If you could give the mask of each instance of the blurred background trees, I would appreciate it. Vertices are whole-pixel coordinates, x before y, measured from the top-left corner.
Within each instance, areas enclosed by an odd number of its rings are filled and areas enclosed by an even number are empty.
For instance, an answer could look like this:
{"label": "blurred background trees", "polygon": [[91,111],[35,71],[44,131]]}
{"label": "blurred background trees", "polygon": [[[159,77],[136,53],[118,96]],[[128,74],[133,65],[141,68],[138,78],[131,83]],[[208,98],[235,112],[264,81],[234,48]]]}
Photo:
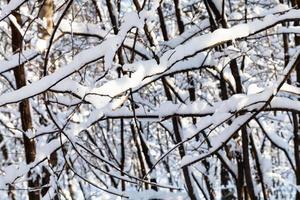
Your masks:
{"label": "blurred background trees", "polygon": [[2,199],[110,199],[300,199],[300,149],[299,118],[300,72],[299,37],[300,2],[295,0],[205,0],[201,1],[191,0],[64,0],[11,0],[0,2],[0,185]]}

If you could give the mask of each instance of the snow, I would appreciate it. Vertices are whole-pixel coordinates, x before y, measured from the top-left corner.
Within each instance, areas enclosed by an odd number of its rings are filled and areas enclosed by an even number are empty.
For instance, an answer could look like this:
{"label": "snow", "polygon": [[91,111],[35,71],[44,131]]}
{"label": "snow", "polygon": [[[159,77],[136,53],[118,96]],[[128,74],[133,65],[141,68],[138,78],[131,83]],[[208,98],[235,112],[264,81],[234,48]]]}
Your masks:
{"label": "snow", "polygon": [[[280,16],[272,15],[265,17],[263,21],[258,20],[254,22],[250,22],[249,24],[240,24],[228,29],[220,29],[208,34],[196,37],[183,45],[180,45],[173,50],[167,51],[160,59],[160,66],[155,65],[155,60],[142,61],[134,65],[138,64],[142,67],[133,73],[131,78],[127,77],[123,77],[119,79],[111,81],[100,88],[96,88],[90,91],[93,93],[99,93],[99,95],[107,95],[112,97],[121,93],[130,88],[138,87],[144,77],[153,75],[153,73],[159,73],[155,70],[159,70],[162,66],[164,70],[171,65],[176,63],[180,60],[184,59],[187,55],[191,55],[201,50],[206,49],[216,44],[227,41],[247,36],[263,29],[263,28],[285,19],[292,19],[300,15],[300,10],[292,10]],[[105,55],[110,53],[111,50],[103,49],[108,46],[109,42],[105,41],[99,45],[81,52],[75,56],[73,61],[67,65],[57,70],[56,72],[18,90],[0,96],[0,105],[16,102],[29,97],[39,94],[55,85],[55,84],[68,76],[78,70],[85,65]],[[124,36],[132,27],[135,23],[131,24],[127,24],[121,27],[120,36]],[[91,97],[89,97],[96,107],[102,107],[107,103],[108,99],[103,103],[100,103]],[[121,40],[117,35],[116,38],[117,42]],[[137,15],[129,15],[130,19],[131,18]],[[147,67],[150,63],[152,67]],[[148,73],[149,69],[153,72]],[[136,22],[141,22],[145,20],[141,20]]]}
{"label": "snow", "polygon": [[292,158],[293,157],[289,149],[289,145],[286,141],[282,140],[284,139],[282,138],[272,131],[270,129],[266,123],[262,121],[260,121],[260,122],[262,126],[266,132],[267,135],[271,140],[274,144],[282,149],[283,149],[288,153],[290,158]]}
{"label": "snow", "polygon": [[247,94],[255,94],[259,93],[263,91],[263,88],[258,87],[256,84],[253,84],[249,85],[247,90]]}
{"label": "snow", "polygon": [[[115,36],[115,35],[110,33],[110,31],[105,29],[101,28],[101,25],[97,24],[85,23],[74,22],[70,22],[67,20],[62,20],[59,29],[62,33],[60,34],[64,34],[66,33],[76,35],[84,35],[97,37],[101,39],[108,39]],[[140,41],[136,41],[135,48],[136,51],[143,55],[144,55],[149,58],[152,56],[146,48]],[[130,49],[133,45],[134,41],[132,38],[126,38],[124,42],[124,46]]]}
{"label": "snow", "polygon": [[[240,128],[240,125],[247,121],[252,115],[251,113],[247,113],[244,115],[242,115],[235,119],[231,125],[219,134],[210,139],[213,147],[207,152],[196,157],[185,156],[182,160],[182,166],[189,164],[205,157],[216,151],[231,137],[234,132]],[[271,94],[268,89],[266,92],[262,92],[258,94],[255,94],[249,97],[242,94],[237,100],[235,96],[224,102],[228,102],[227,105],[235,105],[237,110],[243,107],[248,107],[256,102],[262,101],[266,101],[266,97]],[[216,125],[229,118],[232,114],[226,114],[226,112],[234,112],[233,107],[229,107],[225,105],[222,106],[222,110],[218,109],[216,111],[213,115],[205,120],[200,121],[200,125],[197,125],[197,129],[196,133],[206,127],[210,125],[212,122]],[[33,166],[37,163],[42,160],[49,155],[60,146],[60,140],[53,140],[44,146],[37,147],[37,158],[35,162],[31,164]],[[214,109],[202,103],[193,102],[187,107],[180,105],[181,106],[174,105],[179,108],[183,114],[192,110],[192,111],[199,114],[199,110],[200,112],[202,108],[204,112],[210,112],[214,110]],[[86,124],[78,127],[73,127],[67,134],[73,137],[79,133],[87,128],[96,121],[103,116],[99,110],[95,110],[94,114],[97,114],[97,116],[92,115]],[[296,104],[286,104],[286,99],[282,99],[274,98],[270,106],[273,107],[273,101],[275,101],[275,106],[279,107],[284,106],[293,105],[296,110],[297,108],[300,112],[300,103]],[[20,169],[15,170],[19,172],[15,175],[21,175],[27,173],[26,169],[29,170],[28,166],[24,163],[19,165]],[[1,178],[3,178],[2,184],[8,183],[7,181],[11,180],[18,177],[8,173]],[[170,108],[172,104],[168,103],[168,108],[169,114],[174,114],[175,108]],[[165,108],[162,108],[163,112],[158,110],[159,113],[167,112]],[[195,133],[189,135],[187,139],[195,136]],[[63,144],[66,140],[66,138],[63,138]],[[221,107],[217,103],[217,108]],[[280,140],[275,138],[275,142]],[[238,104],[232,102],[234,102],[241,102]],[[240,99],[244,97],[244,101]],[[222,112],[225,115],[221,115]],[[158,115],[161,117],[162,115]]]}
{"label": "snow", "polygon": [[300,95],[300,90],[299,88],[289,84],[286,83],[282,85],[284,86],[281,87],[281,91],[285,92],[289,92],[290,93]]}
{"label": "snow", "polygon": [[292,26],[288,26],[290,27],[279,27],[277,31],[279,33],[293,33],[300,34],[300,27]]}
{"label": "snow", "polygon": [[261,15],[265,15],[263,16],[276,13],[285,12],[291,9],[288,5],[279,3],[279,4],[274,7],[270,9],[264,9],[258,6],[257,5],[254,9],[256,12],[256,14]]}
{"label": "snow", "polygon": [[222,5],[224,0],[212,0],[213,4],[215,5],[221,15],[223,12],[222,13],[223,9],[222,7],[224,7]]}
{"label": "snow", "polygon": [[207,29],[210,25],[209,21],[208,19],[204,19],[195,26],[194,26],[191,28],[186,30],[181,34],[176,37],[175,37],[168,41],[163,42],[162,45],[165,45],[171,47],[169,48],[174,48],[179,45],[183,43],[191,38],[196,35],[203,30]]}
{"label": "snow", "polygon": [[11,12],[17,8],[25,2],[27,1],[25,0],[10,0],[10,2],[6,5],[1,7],[0,14],[0,21],[1,21],[8,16]]}
{"label": "snow", "polygon": [[3,73],[8,71],[28,61],[33,59],[39,55],[39,54],[37,51],[33,50],[27,50],[21,53],[17,53],[11,56],[4,60],[1,60],[0,63],[1,68],[0,69],[0,73]]}
{"label": "snow", "polygon": [[[232,97],[218,105],[219,108],[212,117],[215,117],[215,121],[214,119],[211,120],[216,128],[219,124],[219,117],[218,112],[225,113],[226,111],[232,112],[240,110],[250,105],[248,109],[251,107],[252,110],[259,110],[265,107],[266,102],[269,101],[276,100],[277,105],[280,104],[280,99],[275,99],[274,97],[280,89],[289,74],[292,70],[296,61],[300,55],[299,50],[291,59],[291,60],[287,66],[284,70],[282,75],[279,79],[276,84],[271,87],[267,88],[261,93],[247,96],[240,94],[233,95]],[[254,117],[259,113],[256,112],[254,113],[247,113],[236,117],[228,127],[216,136],[210,139],[212,147],[208,151],[197,156],[186,155],[182,160],[181,166],[184,166],[192,164],[214,153],[220,149],[232,136],[235,132],[239,130],[243,125]],[[256,109],[252,107],[253,103],[249,103],[252,101],[263,102],[263,104],[254,105]],[[285,106],[285,101],[281,101]],[[278,139],[275,138],[274,140],[278,142]],[[242,100],[244,96],[246,99]]]}
{"label": "snow", "polygon": [[[206,176],[211,181],[216,179],[216,183],[212,182],[217,197],[221,196],[219,182],[220,159],[226,163],[233,174],[237,175],[237,167],[234,159],[230,159],[228,152],[223,149],[225,143],[229,149],[229,153],[240,150],[239,140],[230,138],[246,123],[249,131],[258,143],[259,156],[266,185],[270,188],[270,180],[278,180],[294,189],[294,160],[292,123],[288,112],[300,113],[300,103],[298,99],[300,90],[295,82],[294,65],[299,56],[297,49],[289,48],[290,62],[283,70],[283,62],[275,47],[282,48],[279,33],[300,33],[299,28],[294,26],[276,28],[275,25],[285,21],[293,21],[300,16],[300,10],[291,9],[287,6],[280,4],[272,9],[256,9],[258,16],[248,23],[229,21],[230,28],[221,28],[209,33],[209,20],[200,18],[193,23],[186,24],[186,32],[173,38],[170,30],[170,41],[162,42],[158,29],[156,11],[159,1],[155,1],[140,12],[120,12],[120,25],[118,35],[112,34],[110,25],[95,24],[88,19],[79,19],[70,14],[61,23],[53,45],[53,64],[55,70],[38,80],[38,66],[42,59],[32,60],[43,53],[48,45],[48,41],[34,38],[30,44],[26,43],[22,52],[7,57],[5,48],[0,48],[4,59],[0,61],[0,71],[7,82],[14,82],[12,73],[6,73],[20,64],[30,62],[28,71],[30,83],[26,86],[14,91],[3,83],[1,87],[0,103],[1,109],[1,131],[7,128],[9,132],[0,143],[0,147],[11,147],[12,141],[9,137],[22,138],[19,121],[20,115],[15,106],[22,100],[29,98],[32,108],[34,129],[24,132],[29,138],[36,137],[36,160],[29,165],[22,159],[3,161],[0,171],[0,189],[7,189],[7,184],[17,180],[16,185],[22,185],[26,180],[25,175],[32,169],[41,172],[40,166],[48,166],[46,162],[50,155],[68,141],[79,148],[79,155],[87,166],[109,166],[107,174],[136,186],[126,185],[126,191],[99,184],[102,190],[134,199],[162,198],[169,199],[186,199],[188,194],[184,191],[171,193],[166,190],[139,190],[141,183],[135,172],[137,168],[130,157],[135,153],[129,128],[129,124],[136,120],[141,128],[142,136],[149,149],[149,156],[166,161],[172,171],[167,173],[159,166],[152,174],[163,187],[169,184],[167,177],[172,177],[179,188],[184,188],[184,182],[178,170],[180,159],[176,151],[180,144],[184,145],[185,156],[181,159],[181,167],[195,164],[188,168],[191,176],[204,187],[203,195],[209,196],[202,177]],[[245,94],[234,94],[236,84],[228,63],[236,58],[240,67],[240,59],[245,55],[248,60],[244,71],[240,71]],[[91,144],[91,149],[87,144],[87,130],[94,138],[99,136],[96,131],[101,131],[100,140],[107,139],[111,152],[98,153],[97,145]],[[123,118],[126,152],[125,175],[119,170],[120,150],[120,122]],[[115,55],[122,44],[126,64],[121,67],[128,72],[117,79]],[[39,97],[30,98],[48,91],[50,111],[59,127],[53,125],[44,107],[39,105],[43,99]],[[180,97],[167,101],[164,95],[164,87],[159,79],[165,76],[171,89],[177,92]],[[179,127],[182,143],[178,144],[174,141],[172,124],[170,118],[174,116],[179,117]],[[219,79],[221,71],[228,86],[228,99],[220,101]],[[0,18],[9,14],[10,10],[24,2],[14,0],[0,10]],[[51,188],[43,199],[51,199],[57,191],[54,190],[62,182],[52,177]],[[275,155],[272,144],[279,147],[278,159],[285,161],[275,168],[269,155]],[[148,33],[154,36],[154,47],[149,47],[143,29],[146,22],[151,31]],[[198,96],[195,101],[190,101],[188,90],[194,85]],[[46,134],[56,134],[63,128],[62,142],[59,137],[49,141]],[[259,43],[253,42],[254,37],[247,41],[248,36],[264,36],[269,33],[268,38],[259,39]],[[76,164],[83,164],[76,160],[78,155],[70,148],[67,156],[74,158]],[[97,187],[98,182],[87,172],[84,177]],[[130,56],[133,45],[138,55],[131,64]],[[208,157],[209,170],[199,161]],[[228,41],[232,41],[232,45],[217,49]],[[101,9],[103,19],[108,20],[107,13]],[[109,194],[103,195],[101,190],[101,198],[112,199]],[[131,100],[139,107],[132,111]],[[220,11],[222,1],[214,1]],[[135,27],[139,34],[135,43],[134,35]],[[72,47],[60,47],[69,43],[72,38]],[[195,85],[186,80],[190,75],[193,79]],[[95,168],[94,173],[103,177],[100,171]],[[167,22],[175,22],[173,18],[167,17]],[[16,146],[16,153],[24,149]],[[41,119],[37,115],[46,119],[42,126]],[[83,173],[80,166],[74,170]],[[8,25],[3,22],[5,33]],[[289,75],[291,83],[285,83]],[[258,194],[262,191],[258,188],[254,188]],[[167,29],[176,29],[173,24]],[[61,49],[65,56],[55,49]],[[255,160],[250,156],[251,165]],[[266,49],[266,39],[270,43]],[[85,150],[86,145],[92,152]],[[84,37],[72,37],[79,34]],[[8,17],[16,24],[13,17]],[[94,79],[104,74],[103,78]],[[262,125],[255,123],[258,119]],[[69,33],[71,37],[63,37]],[[128,1],[127,7],[132,8]],[[24,31],[18,26],[19,32]],[[117,161],[110,158],[115,156]],[[90,64],[98,61],[94,66]],[[105,125],[110,126],[107,131]],[[288,178],[285,183],[283,177]],[[232,183],[226,187],[233,187]],[[192,183],[194,188],[199,187]]]}
{"label": "snow", "polygon": [[230,126],[223,131],[221,133],[214,137],[209,139],[211,142],[212,146],[209,150],[208,152],[201,154],[197,156],[193,156],[187,155],[182,158],[181,165],[182,167],[188,165],[189,165],[202,159],[214,153],[220,149],[232,136],[236,131],[240,129],[241,125],[242,125],[249,120],[252,115],[253,114],[248,113],[247,114],[237,117]]}
{"label": "snow", "polygon": [[151,190],[145,190],[147,191],[135,192],[130,192],[129,195],[129,200],[134,200],[138,199],[141,200],[156,199],[173,200],[183,200],[187,198],[187,197],[186,193],[178,192],[174,193],[166,192],[159,192]]}

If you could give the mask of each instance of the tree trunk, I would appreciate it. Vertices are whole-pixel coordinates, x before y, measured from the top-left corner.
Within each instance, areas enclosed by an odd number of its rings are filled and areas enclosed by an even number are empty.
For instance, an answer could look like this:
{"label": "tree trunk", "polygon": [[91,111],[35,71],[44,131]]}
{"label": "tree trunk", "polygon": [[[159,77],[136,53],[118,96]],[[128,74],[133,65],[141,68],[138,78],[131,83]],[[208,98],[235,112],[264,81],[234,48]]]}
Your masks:
{"label": "tree trunk", "polygon": [[[30,104],[28,98],[19,103],[19,108],[21,120],[22,130],[25,132],[32,130],[32,121],[31,117]],[[23,132],[23,139],[25,151],[26,164],[32,163],[35,159],[36,153],[35,143],[34,139],[28,138]],[[29,172],[28,175],[29,179],[28,184],[29,191],[28,192],[29,200],[39,200],[40,198],[39,182],[39,178],[33,178],[32,173],[33,172]],[[16,27],[11,23],[12,37],[12,48],[14,53],[21,51],[22,47],[22,36]],[[14,70],[14,74],[16,82],[17,89],[18,89],[26,85],[26,77],[24,67],[23,63]],[[17,10],[13,11],[13,15],[17,20],[18,23],[21,24],[21,17]]]}

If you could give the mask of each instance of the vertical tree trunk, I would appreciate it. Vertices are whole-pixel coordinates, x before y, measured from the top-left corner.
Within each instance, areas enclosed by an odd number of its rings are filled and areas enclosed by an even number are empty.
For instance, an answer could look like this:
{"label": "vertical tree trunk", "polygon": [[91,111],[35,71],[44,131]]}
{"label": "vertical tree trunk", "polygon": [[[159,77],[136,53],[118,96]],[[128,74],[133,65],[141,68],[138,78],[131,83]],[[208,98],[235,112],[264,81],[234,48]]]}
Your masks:
{"label": "vertical tree trunk", "polygon": [[[293,138],[294,146],[294,152],[296,168],[296,184],[299,185],[300,185],[300,143],[299,124],[300,117],[296,114],[293,114],[293,120],[294,132],[293,130],[294,136],[294,140]],[[296,68],[296,74],[297,82],[299,85],[300,81],[300,65],[297,65]],[[292,0],[292,6],[297,6],[299,9],[300,5],[300,0]],[[300,36],[296,34],[295,37],[295,45],[298,46],[300,45]],[[300,191],[298,190],[297,189],[296,198],[297,200],[300,199]],[[299,26],[300,24],[300,23],[297,19],[294,24],[295,26]]]}
{"label": "vertical tree trunk", "polygon": [[[54,4],[53,0],[46,0],[42,1],[40,0],[41,6],[40,10],[39,15],[40,20],[45,21],[46,27],[39,27],[38,32],[39,30],[39,37],[44,40],[48,40],[50,37],[53,31],[54,27],[53,19],[54,9]],[[41,191],[41,195],[44,197],[47,193],[49,189],[49,187],[45,187],[45,185],[49,185],[50,179],[51,174],[46,167],[43,167],[42,170],[42,185],[43,187]],[[49,162],[48,162],[52,167],[56,166],[57,162],[57,153],[55,150],[50,156]],[[55,195],[53,199],[57,200],[59,196]]]}
{"label": "vertical tree trunk", "polygon": [[[193,186],[191,178],[190,171],[188,167],[188,166],[182,168],[183,173],[187,190],[189,196],[191,200],[197,200],[197,197],[194,189]],[[176,139],[176,143],[178,143],[182,142],[182,140],[180,132],[179,121],[178,117],[172,117],[172,121],[174,132],[175,137]],[[179,153],[181,158],[183,158],[185,155],[185,150],[183,145],[180,145],[179,148]]]}
{"label": "vertical tree trunk", "polygon": [[39,13],[39,17],[41,20],[46,22],[46,27],[41,28],[40,26],[39,31],[40,36],[42,39],[47,40],[50,36],[52,33],[54,26],[53,19],[54,9],[54,5],[53,0],[46,0],[42,1],[40,0],[40,3],[42,3],[42,5],[41,9]]}
{"label": "vertical tree trunk", "polygon": [[[145,177],[146,173],[146,168],[142,153],[142,147],[141,149],[140,145],[138,141],[138,138],[134,124],[130,124],[130,126],[132,134],[133,140],[135,144],[135,146],[137,149],[137,154],[140,166],[141,173],[141,177]],[[149,184],[145,183],[145,189],[149,189]]]}
{"label": "vertical tree trunk", "polygon": [[[292,111],[293,128],[294,140],[293,138],[294,146],[294,151],[296,172],[295,177],[296,175],[296,184],[300,186],[300,145],[299,126],[299,117],[297,113],[293,112]],[[289,48],[289,41],[288,34],[283,34],[283,38],[284,56],[285,66],[288,64],[289,60],[289,56],[288,52]],[[300,67],[298,64],[296,67],[296,74],[297,82],[300,83]],[[300,0],[292,0],[292,5],[293,7],[298,6],[299,9],[300,4]],[[300,38],[296,33],[295,38],[295,44],[296,46],[300,45]],[[300,192],[296,190],[296,200],[300,199]],[[299,26],[299,20],[294,23],[295,26]],[[283,23],[281,24],[284,26],[287,24]],[[285,3],[281,0],[280,2],[281,3]],[[289,79],[288,82],[292,82]]]}
{"label": "vertical tree trunk", "polygon": [[[8,195],[9,199],[14,200],[15,200],[14,186],[13,185],[9,185],[8,191]],[[5,144],[1,147],[2,155],[5,161],[7,161],[9,157],[8,154],[7,146]],[[2,143],[4,139],[2,134],[0,134],[0,144]]]}
{"label": "vertical tree trunk", "polygon": [[[118,16],[115,15],[116,11],[115,13],[115,8],[112,2],[112,0],[106,0],[106,2],[110,18],[111,22],[111,23],[113,27],[114,34],[118,34],[118,27],[119,25],[118,20]],[[123,65],[125,63],[123,57],[122,48],[120,47],[117,52],[119,61],[120,64]],[[119,67],[119,71],[122,71],[121,67],[120,69]]]}
{"label": "vertical tree trunk", "polygon": [[[243,163],[238,163],[238,171],[244,171],[238,173],[240,177],[241,176],[245,176],[246,185],[247,193],[251,199],[257,199],[256,194],[255,196],[254,188],[252,180],[252,176],[251,171],[249,153],[249,140],[247,131],[246,126],[243,126],[241,130],[242,140],[242,153],[243,155],[238,160],[238,162],[242,162]],[[217,9],[217,7],[214,3],[213,1],[206,1],[206,5],[209,11],[210,9],[212,13],[213,13],[216,19],[213,21],[218,22],[219,22],[223,28],[227,28],[228,26],[224,13],[224,0],[223,3],[223,12]],[[234,59],[230,61],[230,68],[235,81],[236,87],[236,93],[243,93],[242,83],[241,80],[238,66],[237,61],[238,60]],[[238,195],[239,193],[238,198],[242,198],[243,186],[243,178],[239,177],[237,182],[242,181],[241,183],[237,183],[238,187]],[[229,45],[232,45],[232,41],[230,41],[226,43]]]}
{"label": "vertical tree trunk", "polygon": [[[188,194],[191,200],[196,200],[197,198],[193,187],[191,178],[190,174],[189,169],[188,167],[183,167],[182,170],[185,181],[186,186]],[[178,117],[172,117],[172,121],[173,129],[176,141],[176,143],[180,143],[182,140],[179,129],[180,129]],[[164,77],[163,76],[162,80],[164,88],[166,95],[168,101],[172,101],[172,97],[169,89],[166,83],[166,81]],[[178,149],[179,149],[179,153],[181,158],[183,158],[185,155],[184,145],[180,145]]]}
{"label": "vertical tree trunk", "polygon": [[[126,157],[125,152],[125,143],[124,139],[125,141],[124,134],[124,121],[122,120],[120,121],[121,125],[120,123],[121,128],[120,133],[120,138],[121,142],[120,143],[121,147],[121,151],[120,166],[120,170],[122,171],[121,176],[124,176],[123,170],[124,172],[125,168],[125,158],[126,160],[125,155]],[[125,182],[123,179],[121,182],[121,187],[122,191],[125,191]]]}
{"label": "vertical tree trunk", "polygon": [[[30,104],[28,99],[24,99],[19,105],[20,116],[21,118],[22,130],[25,132],[32,130],[32,121],[30,108]],[[23,132],[23,139],[25,151],[26,164],[32,163],[35,159],[36,153],[35,143],[34,139],[28,138]],[[28,192],[29,200],[39,200],[40,198],[39,182],[39,178],[33,178],[32,173],[33,172],[29,172],[28,175],[29,178],[28,183],[29,190]],[[12,48],[14,53],[21,51],[22,47],[22,36],[16,27],[12,23],[11,27],[12,33]],[[18,89],[26,85],[26,77],[24,67],[24,65],[19,65],[14,71],[14,77],[15,75],[17,89]],[[19,24],[21,24],[21,16],[16,9],[13,14]]]}
{"label": "vertical tree trunk", "polygon": [[[204,2],[209,16],[210,26],[211,31],[213,31],[217,29],[217,21],[223,21],[223,26],[227,26],[223,19],[224,17],[219,12],[211,1],[205,0]],[[233,193],[234,192],[227,188],[225,188],[229,185],[230,179],[229,173],[223,163],[221,163],[221,185],[225,187],[221,191],[222,199],[232,199],[234,198]],[[238,174],[236,186],[237,186],[237,194],[239,200],[242,195],[243,191],[243,175],[242,162],[240,158],[237,158],[238,164],[237,166],[238,170]],[[223,70],[220,73],[220,96],[222,100],[224,100],[228,99],[228,95],[226,83]],[[221,50],[219,49],[223,47],[217,48],[216,46],[216,50]],[[239,157],[239,154],[236,156]],[[226,146],[225,149],[227,149]]]}
{"label": "vertical tree trunk", "polygon": [[184,24],[182,20],[180,8],[180,4],[179,0],[174,0],[175,9],[175,13],[177,22],[178,28],[180,34],[184,32]]}

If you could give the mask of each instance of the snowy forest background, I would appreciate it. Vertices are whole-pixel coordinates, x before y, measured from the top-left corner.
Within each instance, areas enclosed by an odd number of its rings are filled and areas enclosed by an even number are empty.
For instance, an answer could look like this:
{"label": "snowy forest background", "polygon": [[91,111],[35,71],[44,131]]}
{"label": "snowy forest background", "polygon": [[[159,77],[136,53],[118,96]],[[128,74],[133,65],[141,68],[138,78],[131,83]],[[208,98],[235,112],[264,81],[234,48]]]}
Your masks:
{"label": "snowy forest background", "polygon": [[300,101],[300,17],[300,0],[68,0],[0,0],[0,199],[56,200],[61,199],[73,200],[118,199],[189,199],[194,200],[241,199],[300,199]]}

